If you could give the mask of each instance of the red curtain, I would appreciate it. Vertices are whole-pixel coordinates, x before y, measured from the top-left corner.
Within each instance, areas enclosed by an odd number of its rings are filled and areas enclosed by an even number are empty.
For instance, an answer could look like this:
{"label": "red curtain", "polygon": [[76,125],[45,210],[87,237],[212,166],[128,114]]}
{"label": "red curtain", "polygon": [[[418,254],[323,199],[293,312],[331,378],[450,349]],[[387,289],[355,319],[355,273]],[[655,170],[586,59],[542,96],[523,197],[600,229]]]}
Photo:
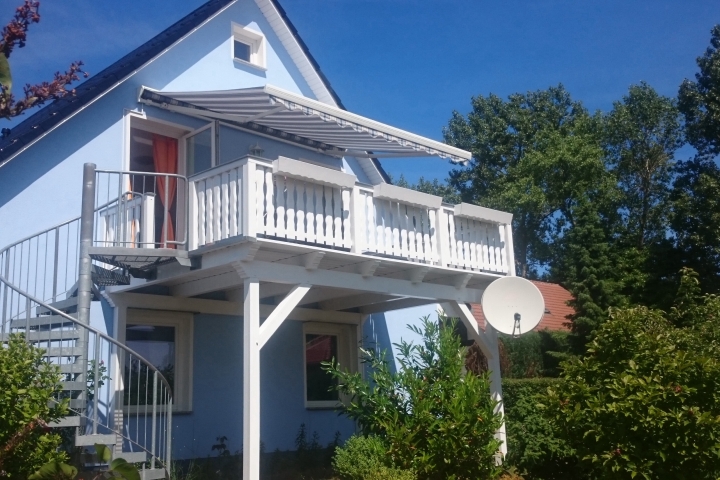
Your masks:
{"label": "red curtain", "polygon": [[[168,211],[168,216],[164,215],[160,241],[162,245],[168,248],[175,248],[174,244],[163,245],[167,241],[175,241],[174,227],[170,211],[176,199],[176,189],[177,179],[173,177],[167,177],[167,183],[165,177],[159,176],[157,181],[158,195],[160,201],[163,206],[163,212]],[[153,159],[156,173],[165,173],[176,174],[178,171],[178,144],[176,139],[155,134],[153,134]],[[164,205],[167,192],[167,201],[168,205]],[[167,230],[167,239],[164,237]]]}

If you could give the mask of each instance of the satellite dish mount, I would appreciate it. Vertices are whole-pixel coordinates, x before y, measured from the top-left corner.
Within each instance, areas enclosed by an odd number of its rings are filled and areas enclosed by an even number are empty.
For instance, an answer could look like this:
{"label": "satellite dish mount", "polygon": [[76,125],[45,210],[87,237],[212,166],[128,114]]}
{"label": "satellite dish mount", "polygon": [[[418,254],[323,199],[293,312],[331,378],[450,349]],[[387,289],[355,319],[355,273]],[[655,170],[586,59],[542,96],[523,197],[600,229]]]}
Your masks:
{"label": "satellite dish mount", "polygon": [[545,311],[544,300],[539,290],[532,282],[520,277],[501,277],[490,284],[483,293],[482,302],[483,311],[488,323],[499,332],[511,335],[515,338],[530,331],[538,325]]}

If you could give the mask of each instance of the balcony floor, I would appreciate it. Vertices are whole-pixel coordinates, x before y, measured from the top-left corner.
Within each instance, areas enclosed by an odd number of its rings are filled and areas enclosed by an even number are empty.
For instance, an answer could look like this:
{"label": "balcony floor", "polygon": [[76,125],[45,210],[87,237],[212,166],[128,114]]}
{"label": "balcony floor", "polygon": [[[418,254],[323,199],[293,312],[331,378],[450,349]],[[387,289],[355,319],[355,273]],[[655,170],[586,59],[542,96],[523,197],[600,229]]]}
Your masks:
{"label": "balcony floor", "polygon": [[156,280],[111,289],[112,293],[133,293],[226,301],[238,301],[244,278],[257,278],[261,281],[260,296],[267,305],[277,304],[295,285],[305,283],[314,286],[300,304],[304,308],[367,314],[450,300],[478,303],[486,286],[501,275],[438,266],[389,257],[355,253],[264,238],[254,239],[236,237],[188,253],[194,267],[184,267],[178,264],[160,266]]}

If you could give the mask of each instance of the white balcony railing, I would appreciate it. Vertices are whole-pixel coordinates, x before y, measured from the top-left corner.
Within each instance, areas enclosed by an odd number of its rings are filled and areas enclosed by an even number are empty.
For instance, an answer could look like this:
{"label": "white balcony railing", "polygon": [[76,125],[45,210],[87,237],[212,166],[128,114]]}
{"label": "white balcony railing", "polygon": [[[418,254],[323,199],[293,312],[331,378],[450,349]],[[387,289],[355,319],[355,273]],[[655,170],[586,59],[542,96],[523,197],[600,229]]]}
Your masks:
{"label": "white balcony railing", "polygon": [[510,273],[512,260],[511,214],[467,204],[443,205],[442,198],[386,184],[373,187],[357,184],[354,176],[326,168],[282,157],[274,162],[245,157],[234,162],[217,167],[189,179],[189,212],[190,250],[241,235],[253,237],[259,236],[346,250],[358,253],[387,256],[423,263],[467,270]]}

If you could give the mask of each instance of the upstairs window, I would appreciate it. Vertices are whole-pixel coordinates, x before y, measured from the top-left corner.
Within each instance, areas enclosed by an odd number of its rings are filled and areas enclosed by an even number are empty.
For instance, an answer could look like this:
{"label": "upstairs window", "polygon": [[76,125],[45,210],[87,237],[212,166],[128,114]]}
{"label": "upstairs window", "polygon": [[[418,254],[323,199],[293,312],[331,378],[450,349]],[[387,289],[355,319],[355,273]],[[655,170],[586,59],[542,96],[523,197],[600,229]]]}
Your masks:
{"label": "upstairs window", "polygon": [[251,46],[238,40],[234,40],[234,59],[244,61],[249,63],[251,60]]}
{"label": "upstairs window", "polygon": [[243,64],[247,64],[264,70],[266,66],[265,51],[265,39],[262,34],[245,26],[233,23],[232,26],[232,57],[234,61]]}

